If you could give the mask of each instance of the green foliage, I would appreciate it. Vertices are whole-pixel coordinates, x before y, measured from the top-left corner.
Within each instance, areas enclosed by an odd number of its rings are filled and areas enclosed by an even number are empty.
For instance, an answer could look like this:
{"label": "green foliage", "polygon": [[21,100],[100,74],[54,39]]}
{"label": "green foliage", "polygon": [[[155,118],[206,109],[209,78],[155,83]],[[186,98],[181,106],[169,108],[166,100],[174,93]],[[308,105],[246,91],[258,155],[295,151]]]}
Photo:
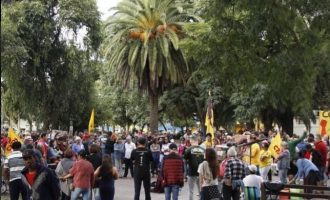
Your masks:
{"label": "green foliage", "polygon": [[[235,120],[242,120],[249,122],[255,117],[265,116],[265,113],[271,113],[273,120],[281,124],[284,120],[283,116],[294,115],[308,120],[312,119],[311,110],[329,106],[329,101],[325,102],[329,92],[328,82],[329,78],[329,28],[329,14],[327,1],[319,1],[315,4],[307,1],[213,1],[204,1],[200,6],[199,11],[204,19],[204,28],[190,32],[194,39],[187,38],[183,41],[185,54],[196,63],[196,70],[190,79],[194,79],[196,85],[202,84],[204,76],[211,80],[217,80],[217,86],[222,88],[228,107],[235,106]],[[215,86],[209,85],[209,89]]]}
{"label": "green foliage", "polygon": [[[4,92],[6,112],[8,116],[15,116],[19,115],[29,120],[35,120],[39,123],[43,123],[45,130],[50,123],[55,127],[68,128],[71,119],[75,128],[84,129],[87,125],[92,106],[91,101],[93,81],[98,77],[95,71],[96,61],[91,59],[92,52],[97,49],[101,41],[99,15],[94,1],[90,0],[77,1],[71,0],[63,0],[61,1],[21,1],[1,6],[1,45],[1,76],[7,87]],[[86,28],[87,34],[83,36],[84,44],[83,48],[79,48],[79,44],[76,39],[78,31]]]}

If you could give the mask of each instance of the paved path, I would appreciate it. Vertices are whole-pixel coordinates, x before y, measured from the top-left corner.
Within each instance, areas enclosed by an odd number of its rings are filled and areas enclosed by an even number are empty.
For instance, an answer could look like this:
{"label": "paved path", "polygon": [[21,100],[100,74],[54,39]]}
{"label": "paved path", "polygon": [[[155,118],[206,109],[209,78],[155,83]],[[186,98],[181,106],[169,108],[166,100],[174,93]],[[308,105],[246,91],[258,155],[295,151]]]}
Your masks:
{"label": "paved path", "polygon": [[[118,179],[115,183],[115,200],[132,200],[134,197],[134,181],[133,179],[129,177],[130,178]],[[187,200],[188,198],[188,186],[187,181],[184,186],[181,190],[179,198],[181,200]],[[151,193],[151,199],[154,200],[164,200],[165,198],[165,194],[163,193]],[[142,185],[141,189],[141,193],[140,198],[141,200],[145,199],[144,190]],[[155,177],[154,179],[153,177],[152,181],[156,181]],[[198,199],[197,195],[196,197],[196,200]]]}
{"label": "paved path", "polygon": [[[128,177],[130,178],[121,178],[115,181],[115,200],[133,200],[134,196],[134,182],[133,178]],[[179,198],[181,200],[187,200],[188,198],[188,186],[186,182],[184,186],[181,190]],[[163,193],[151,193],[151,199],[154,200],[164,200],[165,198],[165,194]],[[143,200],[145,199],[144,190],[143,186],[142,185],[140,199]],[[5,195],[1,195],[1,200],[9,200],[9,197],[8,193]],[[156,181],[156,179],[152,177],[152,181]],[[199,199],[196,195],[196,200]]]}

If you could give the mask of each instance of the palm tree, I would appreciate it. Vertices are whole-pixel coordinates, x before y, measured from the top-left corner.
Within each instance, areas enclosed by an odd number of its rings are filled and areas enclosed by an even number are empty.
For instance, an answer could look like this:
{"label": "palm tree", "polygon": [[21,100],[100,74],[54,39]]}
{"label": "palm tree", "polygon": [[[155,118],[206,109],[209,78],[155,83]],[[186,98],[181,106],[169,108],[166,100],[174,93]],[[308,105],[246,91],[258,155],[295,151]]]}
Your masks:
{"label": "palm tree", "polygon": [[115,73],[118,79],[126,87],[133,83],[138,84],[138,88],[148,93],[150,106],[150,129],[153,134],[158,130],[158,103],[159,97],[168,86],[175,84],[179,84],[184,82],[184,77],[188,71],[188,67],[183,54],[179,47],[179,39],[183,37],[183,27],[184,23],[192,19],[193,16],[188,14],[187,10],[189,5],[173,0],[123,0],[114,8],[115,14],[109,18],[107,25],[108,36],[105,40],[104,47],[106,57],[111,71]]}

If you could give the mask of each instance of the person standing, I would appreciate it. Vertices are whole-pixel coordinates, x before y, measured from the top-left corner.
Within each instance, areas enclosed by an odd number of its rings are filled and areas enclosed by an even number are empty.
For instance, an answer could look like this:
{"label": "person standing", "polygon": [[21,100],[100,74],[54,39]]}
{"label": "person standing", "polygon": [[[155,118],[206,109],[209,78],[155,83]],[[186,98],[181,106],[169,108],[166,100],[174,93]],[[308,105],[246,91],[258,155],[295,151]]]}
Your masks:
{"label": "person standing", "polygon": [[198,168],[199,164],[203,162],[204,158],[205,150],[201,147],[198,144],[198,139],[196,135],[192,135],[190,138],[191,147],[189,147],[186,151],[184,155],[184,159],[185,159],[188,165],[188,174],[187,172],[188,177],[189,195],[189,200],[193,200],[194,198],[194,188],[197,187],[198,193],[198,195],[200,195],[199,176],[198,172]]}
{"label": "person standing", "polygon": [[38,144],[41,148],[42,154],[43,159],[46,161],[47,161],[48,148],[47,139],[47,135],[46,133],[42,133],[38,142]]}
{"label": "person standing", "polygon": [[[98,144],[91,144],[89,147],[89,153],[91,153],[87,156],[87,160],[93,165],[94,171],[102,164],[102,155],[100,147]],[[94,181],[92,192],[93,199],[98,200],[100,199],[99,189],[98,185],[98,181]]]}
{"label": "person standing", "polygon": [[272,159],[270,150],[268,150],[269,146],[269,144],[266,140],[262,142],[262,149],[260,153],[260,174],[263,179],[263,180],[267,181],[268,179],[268,172],[270,171],[272,162]]}
{"label": "person standing", "polygon": [[325,170],[327,157],[327,153],[328,149],[326,143],[322,141],[322,138],[320,134],[317,134],[315,138],[315,144],[314,142],[315,150],[316,150],[320,153],[322,157],[322,161],[318,167],[320,172],[321,175],[322,173],[322,181],[324,180]]}
{"label": "person standing", "polygon": [[28,198],[28,189],[23,183],[21,177],[21,170],[23,170],[25,166],[21,150],[21,143],[17,141],[12,143],[12,146],[13,152],[5,159],[4,164],[4,174],[5,180],[9,181],[9,185],[10,199],[13,200],[18,200],[20,193],[23,200],[27,200]]}
{"label": "person standing", "polygon": [[108,135],[108,138],[105,145],[105,153],[111,155],[112,160],[113,162],[111,163],[115,163],[114,158],[114,145],[116,142],[117,138],[115,133],[113,133],[110,131]]}
{"label": "person standing", "polygon": [[245,176],[245,166],[241,160],[237,158],[237,153],[235,149],[235,147],[230,147],[227,152],[227,156],[228,158],[227,162],[225,166],[224,178],[223,189],[223,195],[224,199],[228,199],[239,200],[240,198],[240,187],[242,187],[243,183],[242,181]]}
{"label": "person standing", "polygon": [[[64,157],[58,164],[55,170],[56,173],[58,177],[61,177],[67,175],[72,167],[75,161],[73,159],[74,154],[72,150],[69,147],[64,153]],[[66,181],[62,181],[60,182],[61,194],[61,200],[70,200],[71,193],[70,184],[72,183],[72,179],[67,179]]]}
{"label": "person standing", "polygon": [[205,141],[200,145],[204,148],[207,149],[208,148],[212,148],[213,146],[212,140],[212,136],[211,133],[207,133],[206,136]]}
{"label": "person standing", "polygon": [[171,198],[171,193],[172,195],[172,200],[177,200],[179,195],[179,191],[180,187],[183,187],[184,183],[184,164],[181,156],[177,154],[177,146],[175,143],[171,143],[169,147],[169,151],[170,151],[169,155],[165,156],[162,164],[162,168],[161,169],[164,186],[165,194],[165,198],[166,200],[170,200]]}
{"label": "person standing", "polygon": [[282,147],[280,155],[274,160],[277,161],[277,165],[279,170],[279,174],[280,180],[283,184],[286,184],[287,183],[288,171],[290,168],[290,153],[288,149],[288,143],[286,142],[282,142],[281,147]]}
{"label": "person standing", "polygon": [[115,144],[114,145],[114,157],[115,163],[114,163],[116,168],[117,168],[119,175],[119,177],[121,177],[123,176],[122,163],[123,159],[125,155],[125,150],[124,145],[121,139],[119,138],[117,138],[117,140]]}
{"label": "person standing", "polygon": [[124,176],[122,177],[126,178],[128,174],[128,169],[130,169],[131,176],[134,177],[133,165],[132,163],[131,154],[134,149],[136,149],[136,145],[132,142],[131,137],[132,136],[128,136],[126,139],[126,143],[124,144],[125,152],[125,159],[124,157],[125,169]]}
{"label": "person standing", "polygon": [[85,150],[81,150],[78,154],[78,161],[74,163],[73,167],[70,169],[70,173],[60,178],[61,180],[65,180],[69,178],[73,177],[73,185],[74,189],[71,194],[71,200],[77,200],[80,194],[82,195],[83,200],[89,200],[91,196],[91,189],[94,182],[94,170],[93,166],[90,162],[86,160],[87,156],[87,152]]}
{"label": "person standing", "polygon": [[145,199],[147,200],[151,200],[150,191],[150,165],[153,159],[152,154],[150,150],[146,148],[146,138],[142,137],[141,136],[138,140],[138,144],[137,148],[132,151],[131,156],[134,166],[134,183],[135,191],[134,200],[139,200],[140,196],[141,184],[143,181],[143,184],[145,192]]}
{"label": "person standing", "polygon": [[220,193],[218,187],[218,180],[219,168],[216,151],[212,148],[207,148],[205,154],[205,158],[206,160],[201,163],[198,168],[199,178],[201,189],[201,198],[202,200],[206,200],[219,199],[220,195]]}
{"label": "person standing", "polygon": [[[251,165],[255,165],[257,168],[258,169],[257,174],[259,174],[260,155],[260,147],[258,143],[253,143],[251,146],[251,150],[247,153],[249,153],[249,164]],[[252,142],[256,142],[257,141],[257,137],[256,133],[252,133],[250,137],[250,141]]]}
{"label": "person standing", "polygon": [[22,181],[24,185],[30,189],[29,194],[30,192],[32,200],[58,200],[61,194],[59,181],[55,173],[50,169],[44,166],[37,162],[37,158],[35,153],[32,149],[27,149],[23,152],[22,156],[25,164],[25,168],[21,171],[22,175]]}
{"label": "person standing", "polygon": [[77,154],[78,156],[78,153],[82,150],[84,150],[84,146],[82,142],[82,139],[78,136],[76,136],[75,139],[75,143],[72,144],[72,149],[76,156]]}
{"label": "person standing", "polygon": [[157,173],[159,165],[160,155],[160,145],[158,143],[156,138],[154,138],[152,144],[150,146],[150,151],[151,149],[153,159],[151,173],[153,178],[156,173]]}
{"label": "person standing", "polygon": [[95,178],[100,180],[99,181],[99,187],[101,200],[113,200],[114,198],[115,190],[115,186],[114,181],[119,178],[118,177],[118,173],[117,169],[113,165],[112,161],[111,156],[107,154],[103,156],[102,163],[100,167],[98,167],[94,173]]}

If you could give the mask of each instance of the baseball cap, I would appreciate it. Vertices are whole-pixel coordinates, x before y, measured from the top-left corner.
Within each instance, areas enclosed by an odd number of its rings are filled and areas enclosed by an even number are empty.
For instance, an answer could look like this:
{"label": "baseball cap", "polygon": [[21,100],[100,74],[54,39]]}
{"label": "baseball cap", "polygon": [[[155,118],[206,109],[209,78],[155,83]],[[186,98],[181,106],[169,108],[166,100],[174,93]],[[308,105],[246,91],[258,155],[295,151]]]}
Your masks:
{"label": "baseball cap", "polygon": [[250,172],[254,173],[257,172],[257,167],[254,165],[249,165],[248,167]]}
{"label": "baseball cap", "polygon": [[177,145],[175,143],[171,143],[169,146],[169,149],[172,150],[177,150]]}

